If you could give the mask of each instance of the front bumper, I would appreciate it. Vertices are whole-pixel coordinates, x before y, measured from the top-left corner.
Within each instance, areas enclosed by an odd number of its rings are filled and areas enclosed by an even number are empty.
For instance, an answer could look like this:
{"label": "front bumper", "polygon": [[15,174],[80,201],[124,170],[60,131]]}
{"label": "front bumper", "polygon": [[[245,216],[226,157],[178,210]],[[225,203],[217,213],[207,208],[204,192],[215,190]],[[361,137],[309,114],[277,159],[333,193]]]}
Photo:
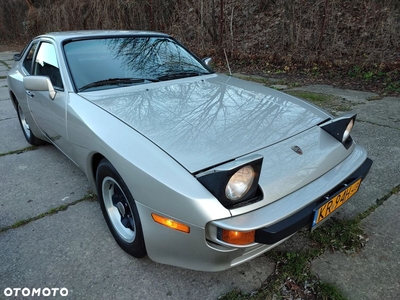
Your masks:
{"label": "front bumper", "polygon": [[364,179],[368,173],[372,165],[372,159],[367,158],[361,166],[340,184],[338,186],[326,193],[326,195],[313,202],[289,217],[273,225],[256,230],[255,242],[265,244],[274,244],[291,235],[306,226],[311,226],[316,208],[332,195],[336,194],[358,178]]}

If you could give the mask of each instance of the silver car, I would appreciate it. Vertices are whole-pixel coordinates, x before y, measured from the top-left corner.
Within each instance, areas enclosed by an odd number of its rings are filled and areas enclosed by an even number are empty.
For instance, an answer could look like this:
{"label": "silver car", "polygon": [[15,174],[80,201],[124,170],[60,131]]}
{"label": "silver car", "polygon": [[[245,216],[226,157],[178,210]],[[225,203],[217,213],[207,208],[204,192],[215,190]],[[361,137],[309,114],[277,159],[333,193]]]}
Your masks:
{"label": "silver car", "polygon": [[363,148],[355,144],[350,134],[357,116],[351,114],[335,118],[312,104],[260,85],[213,72],[208,65],[208,60],[199,59],[169,35],[152,32],[122,31],[82,31],[51,33],[34,38],[21,53],[15,56],[16,61],[8,76],[9,92],[26,139],[32,144],[52,143],[85,173],[93,189],[97,193],[104,217],[113,236],[122,249],[137,258],[147,255],[154,261],[186,268],[209,271],[223,270],[247,261],[276,246],[305,226],[312,230],[321,224],[356,193],[372,164]]}

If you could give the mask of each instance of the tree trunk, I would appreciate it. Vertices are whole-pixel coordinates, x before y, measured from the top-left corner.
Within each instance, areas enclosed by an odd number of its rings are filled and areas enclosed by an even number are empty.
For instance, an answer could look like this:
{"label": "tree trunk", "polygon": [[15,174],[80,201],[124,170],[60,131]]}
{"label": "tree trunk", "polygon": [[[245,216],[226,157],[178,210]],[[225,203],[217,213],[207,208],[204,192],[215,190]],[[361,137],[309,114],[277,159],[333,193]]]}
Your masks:
{"label": "tree trunk", "polygon": [[25,0],[26,4],[27,2],[28,7],[28,11],[33,11],[34,9],[33,0]]}

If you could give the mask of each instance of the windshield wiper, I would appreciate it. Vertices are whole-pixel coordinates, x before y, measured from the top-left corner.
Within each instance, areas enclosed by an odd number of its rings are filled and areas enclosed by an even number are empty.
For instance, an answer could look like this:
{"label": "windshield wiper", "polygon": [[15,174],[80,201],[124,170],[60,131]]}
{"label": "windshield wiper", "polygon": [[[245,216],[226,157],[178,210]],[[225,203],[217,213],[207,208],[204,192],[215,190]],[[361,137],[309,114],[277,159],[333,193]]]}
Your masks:
{"label": "windshield wiper", "polygon": [[80,88],[79,89],[79,93],[80,92],[93,87],[97,87],[109,85],[127,85],[139,83],[142,83],[146,81],[156,82],[160,81],[158,79],[146,78],[111,78],[103,80],[102,80],[90,83]]}
{"label": "windshield wiper", "polygon": [[162,81],[165,80],[169,80],[182,78],[198,76],[207,74],[209,73],[201,72],[180,72],[178,73],[174,73],[168,74],[158,77],[158,80]]}

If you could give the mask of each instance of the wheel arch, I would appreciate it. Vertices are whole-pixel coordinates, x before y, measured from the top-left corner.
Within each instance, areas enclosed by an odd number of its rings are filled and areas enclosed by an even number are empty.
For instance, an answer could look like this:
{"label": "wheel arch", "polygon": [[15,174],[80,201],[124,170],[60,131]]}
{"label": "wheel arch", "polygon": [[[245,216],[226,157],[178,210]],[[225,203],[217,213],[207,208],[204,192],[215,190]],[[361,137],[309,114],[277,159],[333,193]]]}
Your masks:
{"label": "wheel arch", "polygon": [[96,173],[98,166],[100,163],[102,159],[106,158],[105,156],[100,153],[96,152],[91,156],[89,169],[87,175],[88,173],[88,179],[92,188],[92,189],[97,195],[96,180]]}
{"label": "wheel arch", "polygon": [[13,91],[10,90],[9,92],[11,101],[13,105],[15,110],[17,110],[17,105],[18,101]]}

